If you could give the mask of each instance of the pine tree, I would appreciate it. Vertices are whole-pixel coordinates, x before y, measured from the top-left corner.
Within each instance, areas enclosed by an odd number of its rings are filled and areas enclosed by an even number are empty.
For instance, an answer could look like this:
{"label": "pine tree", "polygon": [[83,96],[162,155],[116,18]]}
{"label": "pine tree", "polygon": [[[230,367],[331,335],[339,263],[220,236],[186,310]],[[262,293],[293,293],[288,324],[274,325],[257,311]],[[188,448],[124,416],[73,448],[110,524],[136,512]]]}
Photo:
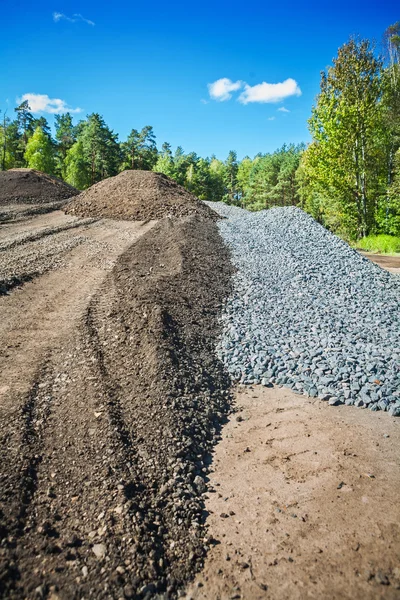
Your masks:
{"label": "pine tree", "polygon": [[71,114],[67,112],[67,113],[59,115],[55,115],[55,125],[56,133],[55,137],[57,142],[57,153],[56,153],[57,169],[58,173],[63,177],[65,177],[65,161],[68,150],[72,147],[76,140],[76,133],[74,128]]}
{"label": "pine tree", "polygon": [[96,112],[88,116],[87,121],[81,122],[78,126],[78,131],[77,140],[81,142],[83,151],[84,159],[89,167],[90,173],[90,183],[91,185],[107,177],[112,176],[117,174],[120,161],[120,148],[117,139],[117,135],[112,132],[105,123],[103,118]]}
{"label": "pine tree", "polygon": [[225,163],[224,181],[226,192],[223,200],[229,204],[233,204],[238,201],[238,191],[237,187],[238,183],[237,180],[238,168],[237,155],[235,151],[231,150],[229,153]]}

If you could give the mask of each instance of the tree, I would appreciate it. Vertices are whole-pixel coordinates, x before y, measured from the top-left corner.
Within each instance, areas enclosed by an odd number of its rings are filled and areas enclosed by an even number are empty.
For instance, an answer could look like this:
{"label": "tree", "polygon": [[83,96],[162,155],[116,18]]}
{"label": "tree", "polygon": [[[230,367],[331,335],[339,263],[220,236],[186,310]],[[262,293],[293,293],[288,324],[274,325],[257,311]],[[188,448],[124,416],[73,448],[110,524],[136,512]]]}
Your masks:
{"label": "tree", "polygon": [[55,128],[56,132],[55,136],[57,144],[57,153],[56,157],[57,163],[57,169],[61,176],[65,177],[65,161],[68,150],[72,147],[76,140],[76,134],[71,115],[69,112],[59,115],[55,115]]}
{"label": "tree", "polygon": [[27,100],[25,100],[18,106],[14,109],[17,114],[17,121],[19,132],[21,132],[19,139],[17,161],[18,166],[25,166],[24,156],[28,140],[29,137],[33,134],[34,130],[34,118],[31,112],[29,104]]}
{"label": "tree", "polygon": [[122,170],[127,169],[134,169],[153,170],[158,158],[158,153],[156,145],[156,139],[152,126],[145,126],[140,132],[133,128],[127,139],[127,141],[121,144],[121,149],[123,156]]}
{"label": "tree", "polygon": [[394,169],[393,180],[388,192],[387,202],[383,208],[382,206],[382,213],[380,216],[380,220],[382,223],[382,230],[388,234],[400,236],[400,149],[398,149],[394,159]]}
{"label": "tree", "polygon": [[33,133],[33,128],[34,118],[31,112],[29,104],[27,100],[25,100],[18,106],[14,109],[17,114],[17,120],[18,124],[21,129],[23,134],[23,139],[26,147],[29,135]]}
{"label": "tree", "polygon": [[341,229],[344,234],[354,238],[366,235],[373,229],[378,205],[386,184],[386,171],[385,150],[386,138],[381,100],[382,96],[381,74],[382,62],[375,56],[369,40],[351,40],[342,46],[327,73],[321,72],[321,90],[308,125],[314,141],[307,150],[307,158],[302,167],[307,169],[306,179],[313,188],[313,193],[322,195],[330,208],[340,209],[341,219]]}
{"label": "tree", "polygon": [[81,190],[85,189],[91,185],[91,175],[90,164],[86,158],[82,141],[78,140],[67,150],[64,164],[65,180],[71,185]]}
{"label": "tree", "polygon": [[248,192],[249,180],[250,174],[253,164],[252,160],[246,156],[240,163],[238,167],[237,180],[238,190],[238,194],[240,198],[242,206],[244,205],[247,192]]}
{"label": "tree", "polygon": [[50,127],[46,118],[42,116],[38,118],[34,118],[31,123],[31,127],[32,131],[35,131],[39,126],[43,132],[51,139],[51,132]]}
{"label": "tree", "polygon": [[103,118],[97,113],[93,113],[87,117],[87,120],[79,124],[77,140],[81,142],[81,146],[86,164],[89,168],[91,185],[107,177],[117,174],[120,160],[120,149],[117,140],[117,135],[112,132],[105,123]]}
{"label": "tree", "polygon": [[25,159],[29,168],[32,168],[49,174],[53,174],[55,169],[54,151],[52,143],[49,137],[39,125],[28,141],[25,153]]}
{"label": "tree", "polygon": [[152,169],[156,172],[162,173],[175,180],[176,173],[170,145],[167,143],[163,143],[161,152],[158,156],[157,161]]}
{"label": "tree", "polygon": [[8,129],[10,121],[7,117],[6,114],[7,111],[4,111],[3,116],[2,123],[0,131],[1,158],[0,166],[1,170],[5,170],[10,167],[8,167],[9,160],[8,145]]}
{"label": "tree", "polygon": [[224,177],[225,175],[225,166],[223,162],[219,160],[214,156],[212,156],[210,162],[209,168],[211,181],[210,186],[210,194],[209,201],[222,201],[225,193]]}
{"label": "tree", "polygon": [[237,194],[237,180],[238,168],[237,155],[235,151],[231,150],[229,153],[225,163],[224,182],[226,190],[224,198],[224,201],[230,204],[236,203],[238,199]]}

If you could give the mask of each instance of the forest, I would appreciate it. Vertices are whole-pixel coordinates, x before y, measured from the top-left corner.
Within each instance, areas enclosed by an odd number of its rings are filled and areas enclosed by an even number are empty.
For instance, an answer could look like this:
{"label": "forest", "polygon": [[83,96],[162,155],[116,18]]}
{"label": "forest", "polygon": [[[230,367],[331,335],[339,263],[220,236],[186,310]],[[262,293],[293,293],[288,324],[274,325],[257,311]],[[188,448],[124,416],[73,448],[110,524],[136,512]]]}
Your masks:
{"label": "forest", "polygon": [[57,176],[79,189],[84,189],[103,179],[127,169],[152,170],[166,174],[201,199],[225,202],[256,210],[277,206],[298,205],[322,224],[351,242],[373,234],[400,235],[400,21],[386,29],[382,52],[378,54],[373,43],[367,39],[352,38],[340,48],[330,67],[321,73],[320,91],[315,100],[308,123],[312,141],[308,144],[285,144],[273,153],[259,153],[254,158],[246,157],[239,161],[233,149],[223,162],[214,156],[203,158],[192,152],[186,153],[180,146],[173,151],[167,141],[159,148],[152,126],[132,130],[125,141],[119,141],[117,134],[109,128],[100,114],[94,112],[75,124],[70,113],[55,115],[55,131],[54,138],[45,117],[35,118],[27,101],[16,107],[13,120],[2,111],[0,127],[0,169],[30,167]]}

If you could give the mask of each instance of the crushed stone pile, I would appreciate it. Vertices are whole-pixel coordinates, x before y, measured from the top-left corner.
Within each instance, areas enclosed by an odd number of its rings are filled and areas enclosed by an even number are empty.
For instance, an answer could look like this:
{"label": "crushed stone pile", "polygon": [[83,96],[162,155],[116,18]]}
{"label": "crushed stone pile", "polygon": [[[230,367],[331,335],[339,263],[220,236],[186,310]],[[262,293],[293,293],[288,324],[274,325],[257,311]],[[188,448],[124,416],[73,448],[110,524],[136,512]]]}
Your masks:
{"label": "crushed stone pile", "polygon": [[400,277],[387,272],[363,257],[343,241],[320,226],[312,217],[295,207],[276,208],[255,213],[214,203],[212,207],[227,219],[219,222],[219,230],[232,251],[234,263],[238,270],[234,277],[234,293],[226,304],[223,319],[224,330],[218,351],[234,381],[246,384],[283,385],[297,393],[320,398],[333,405],[346,404],[373,410],[384,410],[395,416],[400,416]]}
{"label": "crushed stone pile", "polygon": [[44,204],[53,203],[67,199],[80,193],[77,189],[57,178],[33,169],[12,169],[5,171],[0,171],[0,205],[17,204]]}
{"label": "crushed stone pile", "polygon": [[193,214],[216,221],[219,217],[216,213],[184,188],[163,174],[149,171],[137,170],[127,170],[114,177],[106,179],[94,185],[74,198],[67,206],[65,210],[68,214],[87,217],[103,217],[115,219],[136,220],[160,219],[167,216],[182,217]]}

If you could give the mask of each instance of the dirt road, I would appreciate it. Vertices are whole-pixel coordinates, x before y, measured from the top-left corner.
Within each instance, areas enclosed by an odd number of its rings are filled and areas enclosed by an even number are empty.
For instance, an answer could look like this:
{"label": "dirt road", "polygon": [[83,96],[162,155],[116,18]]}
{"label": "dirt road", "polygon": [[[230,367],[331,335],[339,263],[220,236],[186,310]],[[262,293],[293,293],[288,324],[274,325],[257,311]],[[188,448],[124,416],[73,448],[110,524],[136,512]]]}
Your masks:
{"label": "dirt road", "polygon": [[0,338],[2,342],[0,349],[0,362],[2,366],[0,394],[1,401],[0,409],[2,417],[7,410],[15,410],[15,392],[23,393],[30,389],[35,373],[48,351],[62,346],[64,336],[76,326],[91,298],[120,255],[155,223],[148,223],[99,220],[94,222],[66,216],[61,210],[29,219],[23,223],[3,225],[0,229],[0,278],[7,269],[16,275],[17,281],[27,277],[33,281],[12,294],[0,296]]}
{"label": "dirt road", "polygon": [[[34,531],[42,531],[42,544],[49,532],[43,534],[45,518],[37,522],[41,494],[46,498],[53,496],[47,478],[55,479],[57,460],[52,460],[53,453],[62,461],[66,440],[59,449],[55,440],[48,440],[45,431],[52,435],[55,429],[60,437],[68,419],[68,406],[51,407],[53,391],[49,393],[47,384],[49,379],[56,388],[71,376],[65,361],[65,354],[77,343],[79,327],[86,314],[89,304],[120,255],[152,227],[155,223],[123,222],[103,220],[94,221],[68,217],[59,211],[4,225],[0,226],[0,279],[7,284],[12,293],[0,295],[0,359],[1,369],[0,392],[0,497],[0,536],[3,540],[0,549],[0,597],[14,597],[44,595],[48,590],[35,591],[37,584],[18,591],[20,577],[30,580],[33,574],[27,566],[23,574],[18,565],[24,553],[28,564],[39,550],[30,544]],[[87,435],[86,420],[90,421],[87,403],[83,397],[80,405]],[[77,439],[70,438],[73,445],[82,444],[76,429]],[[53,419],[53,427],[46,431],[50,415]],[[45,465],[44,477],[40,473],[39,464]],[[64,491],[64,498],[68,496],[68,484]],[[37,503],[31,503],[37,491]],[[71,405],[71,410],[76,411],[78,407]],[[14,287],[25,281],[25,286]],[[16,552],[22,546],[21,554]]]}
{"label": "dirt road", "polygon": [[215,449],[206,509],[208,513],[209,533],[216,541],[206,560],[204,569],[188,592],[186,598],[195,600],[256,599],[287,600],[311,598],[352,599],[400,598],[400,507],[398,501],[400,486],[400,422],[384,413],[375,413],[346,406],[332,407],[319,400],[296,395],[284,389],[257,386],[252,389],[239,389],[236,399],[238,410],[223,429],[223,439]]}
{"label": "dirt road", "polygon": [[389,256],[391,255],[382,255],[366,252],[359,252],[364,256],[384,269],[395,274],[400,274],[400,255]]}

